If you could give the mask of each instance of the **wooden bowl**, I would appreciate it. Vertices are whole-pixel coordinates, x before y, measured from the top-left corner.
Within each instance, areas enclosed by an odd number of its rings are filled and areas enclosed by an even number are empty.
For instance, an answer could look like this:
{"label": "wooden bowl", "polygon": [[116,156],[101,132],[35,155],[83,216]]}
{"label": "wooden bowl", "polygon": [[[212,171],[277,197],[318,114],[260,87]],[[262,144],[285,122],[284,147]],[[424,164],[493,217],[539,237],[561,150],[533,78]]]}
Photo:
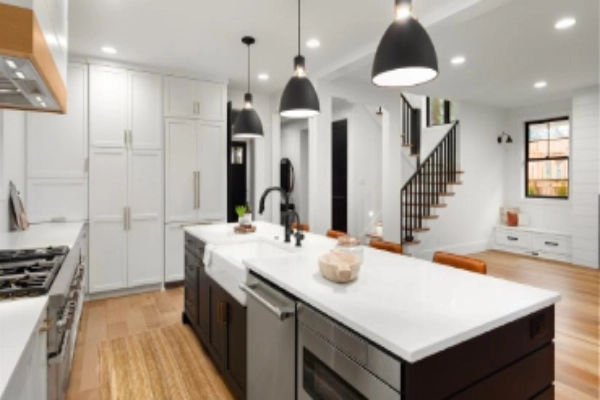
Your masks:
{"label": "wooden bowl", "polygon": [[361,263],[360,258],[355,255],[348,253],[339,251],[334,249],[327,254],[323,255],[319,258],[319,266],[321,274],[328,280],[338,283],[347,283],[356,279],[360,270]]}

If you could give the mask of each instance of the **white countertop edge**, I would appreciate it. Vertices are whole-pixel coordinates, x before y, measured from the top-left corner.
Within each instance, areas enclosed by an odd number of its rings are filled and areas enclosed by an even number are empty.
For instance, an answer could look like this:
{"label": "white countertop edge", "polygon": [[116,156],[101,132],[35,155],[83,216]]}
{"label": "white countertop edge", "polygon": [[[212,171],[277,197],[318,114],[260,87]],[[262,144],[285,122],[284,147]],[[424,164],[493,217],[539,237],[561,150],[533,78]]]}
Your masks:
{"label": "white countertop edge", "polygon": [[553,305],[560,300],[561,296],[557,295],[551,297],[533,306],[528,307],[502,317],[487,324],[473,328],[451,338],[447,339],[413,352],[408,351],[368,330],[367,328],[351,321],[342,315],[334,312],[327,306],[314,299],[307,299],[300,293],[260,270],[260,267],[254,265],[250,262],[243,262],[253,272],[291,294],[297,298],[356,332],[400,358],[405,362],[414,363],[449,348],[462,343],[531,314]]}

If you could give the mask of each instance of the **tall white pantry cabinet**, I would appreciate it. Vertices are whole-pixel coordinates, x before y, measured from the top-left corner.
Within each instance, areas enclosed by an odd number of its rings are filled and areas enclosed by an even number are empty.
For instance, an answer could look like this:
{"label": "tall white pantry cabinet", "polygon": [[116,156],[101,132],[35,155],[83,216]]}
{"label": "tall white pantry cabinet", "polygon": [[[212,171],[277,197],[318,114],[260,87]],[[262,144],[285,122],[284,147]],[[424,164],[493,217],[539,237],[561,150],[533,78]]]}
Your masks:
{"label": "tall white pantry cabinet", "polygon": [[165,77],[165,84],[165,224],[165,282],[182,281],[184,277],[184,225],[207,224],[226,221],[227,187],[227,172],[226,85],[222,84],[175,77]]}
{"label": "tall white pantry cabinet", "polygon": [[91,65],[89,71],[89,125],[90,159],[89,215],[90,231],[90,292],[95,293],[163,282],[164,249],[163,228],[164,214],[162,102],[163,80],[161,75],[99,65]]}

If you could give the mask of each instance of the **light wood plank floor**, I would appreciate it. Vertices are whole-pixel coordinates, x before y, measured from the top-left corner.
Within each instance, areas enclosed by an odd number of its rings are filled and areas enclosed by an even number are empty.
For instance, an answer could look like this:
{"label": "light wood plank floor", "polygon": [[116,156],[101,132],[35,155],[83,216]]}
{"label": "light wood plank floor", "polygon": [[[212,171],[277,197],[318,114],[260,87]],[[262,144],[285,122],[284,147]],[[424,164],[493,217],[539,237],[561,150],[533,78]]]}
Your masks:
{"label": "light wood plank floor", "polygon": [[556,334],[555,338],[556,360],[555,377],[556,399],[565,400],[595,400],[600,398],[599,387],[599,306],[600,302],[599,291],[599,274],[598,270],[529,257],[525,257],[497,251],[489,251],[472,255],[487,262],[489,275],[562,293],[562,299],[556,306]]}
{"label": "light wood plank floor", "polygon": [[[576,266],[493,251],[473,255],[488,262],[488,273],[493,276],[560,292],[563,298],[556,308],[556,398],[560,400],[586,400],[599,399],[599,275],[598,271]],[[100,386],[98,344],[103,340],[130,335],[158,327],[180,323],[183,300],[183,288],[89,302],[85,304],[80,332],[78,338],[67,400],[100,400]],[[222,379],[216,374],[215,379]]]}
{"label": "light wood plank floor", "polygon": [[[84,306],[79,334],[76,346],[70,383],[66,400],[101,400],[100,383],[100,367],[98,346],[101,341],[128,336],[156,328],[181,323],[181,314],[183,306],[183,287],[167,290],[86,302]],[[222,383],[215,385],[223,391],[222,398],[227,399],[231,398],[220,375],[215,371],[212,379]]]}

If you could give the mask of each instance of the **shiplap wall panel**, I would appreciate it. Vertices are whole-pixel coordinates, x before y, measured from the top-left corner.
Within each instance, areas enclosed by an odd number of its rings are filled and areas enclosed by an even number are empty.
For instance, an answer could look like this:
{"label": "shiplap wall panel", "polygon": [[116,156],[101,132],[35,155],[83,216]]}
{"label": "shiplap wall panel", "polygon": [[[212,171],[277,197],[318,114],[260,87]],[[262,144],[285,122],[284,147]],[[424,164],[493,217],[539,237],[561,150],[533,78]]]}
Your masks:
{"label": "shiplap wall panel", "polygon": [[595,91],[575,96],[573,100],[572,129],[572,137],[571,196],[573,208],[573,263],[598,268],[599,262],[599,199],[598,195],[600,188],[600,165],[598,161],[600,157],[600,142],[598,138],[599,127],[599,94]]}

